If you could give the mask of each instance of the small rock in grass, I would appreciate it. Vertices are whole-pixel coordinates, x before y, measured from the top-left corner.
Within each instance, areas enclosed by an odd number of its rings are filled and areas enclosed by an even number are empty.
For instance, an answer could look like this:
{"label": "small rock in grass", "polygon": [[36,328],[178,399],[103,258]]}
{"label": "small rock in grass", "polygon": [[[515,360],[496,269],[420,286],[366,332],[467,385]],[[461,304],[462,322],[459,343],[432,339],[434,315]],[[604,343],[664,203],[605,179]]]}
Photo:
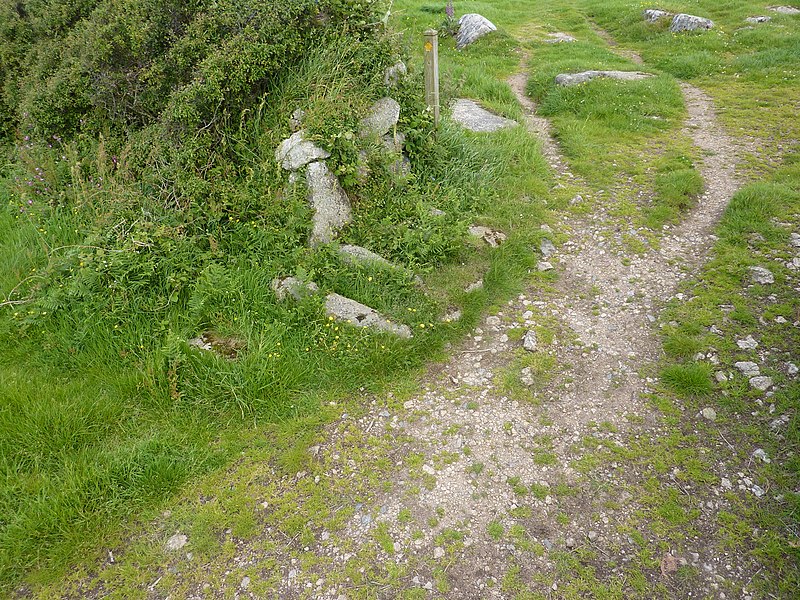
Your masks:
{"label": "small rock in grass", "polygon": [[521,370],[520,375],[520,379],[523,384],[529,387],[534,385],[535,381],[531,367],[526,367]]}
{"label": "small rock in grass", "polygon": [[401,61],[387,68],[384,73],[384,84],[388,87],[393,87],[398,84],[403,77],[407,74],[407,66]]}
{"label": "small rock in grass", "polygon": [[397,123],[400,115],[400,106],[397,101],[389,97],[384,97],[377,101],[370,109],[368,115],[361,120],[359,126],[359,135],[363,138],[374,136],[381,136],[388,133]]}
{"label": "small rock in grass", "polygon": [[799,370],[797,365],[793,363],[787,363],[787,374],[790,376],[795,376],[797,375]]}
{"label": "small rock in grass", "polygon": [[471,236],[479,239],[483,241],[488,245],[492,247],[497,247],[503,243],[507,238],[504,233],[484,226],[473,225],[468,228],[468,232]]}
{"label": "small rock in grass", "polygon": [[546,258],[548,258],[556,252],[555,246],[551,240],[545,238],[540,241],[540,250],[542,255]]}
{"label": "small rock in grass", "polygon": [[763,449],[759,448],[753,452],[752,456],[755,458],[760,460],[765,463],[771,463],[771,460]]}
{"label": "small rock in grass", "polygon": [[280,163],[284,170],[295,171],[312,162],[330,157],[330,153],[319,147],[315,144],[305,139],[305,131],[299,130],[283,141],[276,150],[275,155],[276,161]]}
{"label": "small rock in grass", "polygon": [[800,14],[800,9],[794,7],[786,6],[771,6],[767,8],[777,13],[787,15],[796,15]]}
{"label": "small rock in grass", "polygon": [[728,377],[723,372],[719,371],[715,373],[715,378],[718,383],[723,383],[727,381],[728,381]]}
{"label": "small rock in grass", "polygon": [[792,246],[800,248],[800,234],[793,232],[790,235],[790,243]]}
{"label": "small rock in grass", "polygon": [[369,250],[359,246],[346,244],[339,247],[339,255],[346,261],[352,264],[359,263],[375,263],[383,265],[387,265],[391,264],[388,260]]}
{"label": "small rock in grass", "polygon": [[542,261],[537,264],[537,268],[539,272],[545,272],[553,269],[554,268],[552,264],[550,262],[546,261]]}
{"label": "small rock in grass", "polygon": [[482,279],[479,280],[469,285],[465,288],[465,292],[470,293],[474,291],[480,290],[483,289],[484,284]]}
{"label": "small rock in grass", "polygon": [[250,577],[246,576],[241,580],[240,587],[242,590],[246,590],[249,586],[251,581]]}
{"label": "small rock in grass", "polygon": [[555,83],[561,86],[572,86],[586,83],[597,78],[606,78],[624,81],[636,81],[652,77],[653,75],[649,73],[634,71],[602,70],[591,70],[577,73],[563,73],[556,76]]}
{"label": "small rock in grass", "polygon": [[398,325],[390,321],[373,309],[356,301],[337,294],[329,294],[326,298],[325,304],[326,314],[339,321],[343,321],[362,328],[371,328],[393,334],[406,339],[414,337],[410,329],[406,324]]}
{"label": "small rock in grass", "polygon": [[786,318],[782,316],[779,316],[775,317],[774,321],[779,324],[785,324],[788,322]]}
{"label": "small rock in grass", "polygon": [[576,38],[568,34],[561,32],[556,32],[552,33],[548,33],[548,39],[542,40],[546,43],[554,44],[555,43],[568,43],[575,42]]}
{"label": "small rock in grass", "polygon": [[737,345],[740,349],[747,350],[753,350],[757,348],[759,344],[752,336],[753,335],[749,335],[745,338],[737,341]]}
{"label": "small rock in grass", "polygon": [[749,361],[742,361],[734,363],[734,366],[744,375],[748,377],[755,377],[760,375],[760,371],[759,367],[756,363]]}
{"label": "small rock in grass", "polygon": [[688,31],[693,31],[703,29],[707,30],[713,28],[713,22],[709,19],[693,15],[683,13],[681,14],[675,15],[670,26],[670,31],[674,33]]}
{"label": "small rock in grass", "polygon": [[568,537],[565,541],[565,546],[570,549],[571,549],[575,548],[576,544],[576,540],[572,537]]}
{"label": "small rock in grass", "polygon": [[774,276],[771,271],[763,267],[759,266],[752,266],[748,268],[751,272],[752,279],[755,283],[765,285],[774,283]]}
{"label": "small rock in grass", "polygon": [[590,530],[587,535],[588,539],[591,541],[595,541],[597,540],[599,536],[598,532],[594,531],[595,530]]}
{"label": "small rock in grass", "polygon": [[457,321],[462,318],[462,312],[457,309],[450,311],[444,315],[441,319],[441,321],[447,323]]}
{"label": "small rock in grass", "polygon": [[477,102],[467,99],[457,99],[454,104],[452,110],[452,119],[467,130],[479,133],[491,133],[505,128],[517,126],[517,122],[500,116],[488,111],[480,106]]}
{"label": "small rock in grass", "polygon": [[460,50],[484,36],[496,30],[496,26],[486,18],[476,13],[470,13],[462,16],[458,22],[459,28],[456,37],[456,48]]}
{"label": "small rock in grass", "polygon": [[525,333],[523,340],[523,348],[530,352],[535,352],[538,346],[538,342],[536,334],[534,330],[530,330]]}
{"label": "small rock in grass", "polygon": [[166,549],[170,551],[175,551],[179,550],[185,546],[188,542],[188,538],[186,535],[178,533],[169,538],[166,543]]}
{"label": "small rock in grass", "polygon": [[750,385],[755,389],[762,391],[765,391],[770,388],[773,384],[772,378],[765,376],[757,376],[759,377],[754,377],[749,380]]}
{"label": "small rock in grass", "polygon": [[712,407],[707,407],[702,409],[701,413],[702,417],[710,421],[714,421],[717,416],[716,412]]}
{"label": "small rock in grass", "polygon": [[663,18],[673,16],[670,12],[658,9],[647,9],[643,12],[646,22],[654,23]]}
{"label": "small rock in grass", "polygon": [[433,558],[437,560],[442,558],[445,556],[445,552],[443,548],[439,547],[435,547],[433,553]]}
{"label": "small rock in grass", "polygon": [[753,24],[768,22],[772,19],[768,16],[752,16],[745,19],[746,22]]}
{"label": "small rock in grass", "polygon": [[271,286],[274,291],[278,300],[282,301],[289,297],[291,297],[297,301],[301,300],[305,297],[318,292],[319,288],[313,281],[305,282],[295,277],[292,276],[281,279],[274,279]]}
{"label": "small rock in grass", "polygon": [[436,471],[433,467],[425,463],[422,467],[423,472],[429,475],[435,475]]}

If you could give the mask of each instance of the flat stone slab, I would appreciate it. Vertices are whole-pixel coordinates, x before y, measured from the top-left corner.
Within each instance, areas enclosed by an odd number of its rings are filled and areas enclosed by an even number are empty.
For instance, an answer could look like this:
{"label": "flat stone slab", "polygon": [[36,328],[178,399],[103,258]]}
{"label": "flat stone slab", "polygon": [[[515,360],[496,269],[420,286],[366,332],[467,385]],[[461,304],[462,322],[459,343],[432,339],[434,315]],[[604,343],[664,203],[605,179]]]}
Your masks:
{"label": "flat stone slab", "polygon": [[635,81],[644,79],[654,76],[648,73],[633,71],[597,70],[592,70],[573,74],[560,74],[556,76],[555,81],[557,85],[566,86],[571,86],[586,83],[597,78],[607,78],[624,81]]}
{"label": "flat stone slab", "polygon": [[765,285],[774,283],[775,279],[773,273],[767,268],[759,266],[750,266],[748,268],[751,274],[751,278],[754,283]]}
{"label": "flat stone slab", "polygon": [[324,161],[311,163],[308,167],[306,181],[308,189],[308,201],[315,212],[312,219],[313,227],[309,242],[312,247],[325,243],[330,243],[340,229],[351,221],[352,217],[351,206],[348,198],[335,176],[330,171]]}
{"label": "flat stone slab", "polygon": [[452,113],[452,119],[465,128],[474,132],[494,132],[504,128],[515,126],[519,124],[515,121],[501,117],[484,109],[480,105],[474,101],[466,99],[459,99],[454,102]]}
{"label": "flat stone slab", "polygon": [[749,23],[754,24],[763,23],[771,21],[771,17],[767,16],[753,16],[745,18],[745,21]]}
{"label": "flat stone slab", "polygon": [[355,245],[346,244],[339,247],[338,251],[344,260],[353,263],[376,263],[389,266],[393,264],[388,260],[377,254],[365,248]]}
{"label": "flat stone slab", "polygon": [[373,136],[382,136],[388,133],[398,122],[401,107],[397,101],[389,97],[384,97],[377,101],[370,109],[368,115],[361,120],[359,133],[362,138]]}
{"label": "flat stone slab", "polygon": [[476,41],[477,39],[497,30],[496,26],[490,21],[481,15],[474,13],[462,15],[458,22],[459,28],[456,37],[456,48],[461,49]]}
{"label": "flat stone slab", "polygon": [[332,293],[327,296],[325,303],[326,314],[338,321],[345,322],[357,327],[370,328],[388,333],[407,339],[413,337],[411,330],[406,324],[398,325],[392,322],[373,309],[356,301],[338,294]]}
{"label": "flat stone slab", "polygon": [[706,30],[713,28],[714,23],[710,19],[688,14],[683,13],[675,15],[670,26],[670,31],[674,33],[683,32],[685,31]]}
{"label": "flat stone slab", "polygon": [[672,17],[673,13],[659,9],[647,9],[643,11],[645,20],[651,23],[654,23],[663,18]]}
{"label": "flat stone slab", "polygon": [[786,6],[771,6],[767,8],[772,11],[780,14],[789,15],[796,15],[800,14],[800,9],[794,7]]}
{"label": "flat stone slab", "polygon": [[305,131],[299,130],[282,142],[276,150],[275,154],[276,160],[285,170],[295,171],[312,162],[330,157],[328,152],[309,141],[305,139]]}
{"label": "flat stone slab", "polygon": [[554,44],[557,43],[569,43],[577,41],[576,38],[568,34],[561,32],[555,32],[551,33],[548,33],[548,39],[543,40],[544,43]]}

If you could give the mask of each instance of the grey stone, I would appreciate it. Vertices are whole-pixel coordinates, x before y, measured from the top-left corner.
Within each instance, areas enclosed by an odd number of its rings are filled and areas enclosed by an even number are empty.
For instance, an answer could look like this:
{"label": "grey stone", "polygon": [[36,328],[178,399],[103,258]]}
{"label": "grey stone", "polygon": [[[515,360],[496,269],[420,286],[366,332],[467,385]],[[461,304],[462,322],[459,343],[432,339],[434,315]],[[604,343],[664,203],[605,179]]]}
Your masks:
{"label": "grey stone", "polygon": [[445,323],[450,322],[458,321],[462,316],[462,312],[457,309],[447,312],[440,320]]}
{"label": "grey stone", "polygon": [[373,252],[365,248],[355,245],[341,245],[338,250],[343,259],[351,263],[359,262],[360,263],[376,263],[386,265],[392,265],[388,260]]}
{"label": "grey stone", "polygon": [[710,421],[714,421],[717,415],[715,410],[711,407],[707,407],[703,409],[702,408],[701,413],[702,417]]}
{"label": "grey stone", "polygon": [[715,378],[717,382],[722,383],[728,381],[728,377],[723,372],[719,371],[715,373]]}
{"label": "grey stone", "polygon": [[503,243],[507,239],[505,234],[499,231],[493,230],[484,226],[473,225],[469,227],[468,232],[470,235],[483,241],[491,247],[497,247]]}
{"label": "grey stone", "polygon": [[794,7],[786,6],[772,6],[768,7],[770,10],[780,14],[789,15],[796,15],[800,14],[800,9]]}
{"label": "grey stone", "polygon": [[397,153],[402,153],[406,137],[402,132],[391,132],[382,136],[381,140],[383,145],[387,151]]}
{"label": "grey stone", "polygon": [[800,234],[793,232],[790,235],[790,243],[792,246],[800,248]]}
{"label": "grey stone", "polygon": [[759,377],[754,377],[749,380],[751,387],[760,391],[765,391],[770,388],[773,384],[773,380],[769,377],[765,376],[757,376]]}
{"label": "grey stone", "polygon": [[572,537],[568,537],[565,541],[565,546],[570,549],[571,549],[575,548],[576,544],[576,540]]}
{"label": "grey stone", "polygon": [[280,144],[275,153],[276,161],[286,170],[295,171],[314,161],[327,158],[331,155],[328,152],[312,143],[304,138],[305,133],[303,130],[299,130]]}
{"label": "grey stone", "polygon": [[552,264],[550,262],[546,261],[542,261],[537,264],[537,268],[539,272],[545,272],[553,269],[554,268]]}
{"label": "grey stone", "polygon": [[403,78],[407,73],[407,66],[401,61],[400,61],[394,65],[387,68],[384,73],[384,84],[388,87],[395,87]]}
{"label": "grey stone", "polygon": [[521,370],[520,375],[520,379],[523,384],[530,387],[534,385],[535,381],[531,367],[526,367]]}
{"label": "grey stone", "polygon": [[756,363],[748,361],[742,361],[734,363],[734,365],[741,373],[747,377],[755,377],[760,375],[760,371],[759,367]]}
{"label": "grey stone", "polygon": [[597,540],[599,536],[598,532],[594,531],[595,530],[590,530],[587,534],[588,539],[591,541],[595,541]]}
{"label": "grey stone", "polygon": [[652,77],[653,75],[649,73],[634,71],[602,70],[592,70],[571,74],[560,74],[555,77],[555,84],[563,86],[571,86],[586,83],[596,78],[607,78],[625,81],[633,81],[640,80]]}
{"label": "grey stone", "polygon": [[479,280],[469,285],[465,288],[465,292],[469,293],[475,291],[482,289],[483,289],[484,283],[482,279]]}
{"label": "grey stone", "polygon": [[452,114],[453,120],[466,129],[474,132],[489,133],[505,128],[516,126],[517,122],[494,114],[484,109],[473,100],[463,99],[457,99],[453,105]]}
{"label": "grey stone", "polygon": [[542,40],[546,43],[569,43],[577,41],[573,36],[566,34],[562,32],[556,32],[552,33],[548,33],[548,39]]}
{"label": "grey stone", "polygon": [[654,23],[663,18],[670,17],[674,14],[667,11],[656,9],[647,9],[643,12],[645,20],[651,23]]}
{"label": "grey stone", "polygon": [[293,132],[296,132],[300,130],[305,116],[305,112],[301,109],[296,109],[292,114],[290,121],[290,127]]}
{"label": "grey stone", "polygon": [[182,549],[188,542],[188,537],[183,534],[177,533],[168,539],[165,546],[168,551],[176,551]]}
{"label": "grey stone", "polygon": [[676,33],[686,31],[693,31],[701,29],[711,29],[714,24],[710,19],[688,14],[682,13],[674,16],[674,17],[670,26],[670,31]]}
{"label": "grey stone", "polygon": [[377,101],[369,110],[369,114],[360,121],[359,128],[359,133],[361,137],[382,136],[386,134],[397,124],[400,113],[400,106],[398,102],[393,99],[388,97],[384,97]]}
{"label": "grey stone", "polygon": [[251,582],[251,581],[250,577],[246,576],[244,576],[240,584],[240,588],[244,590],[246,590],[249,586]]}
{"label": "grey stone", "polygon": [[413,337],[411,330],[406,324],[398,325],[390,321],[375,310],[356,301],[337,294],[329,294],[326,298],[325,306],[326,314],[339,321],[346,322],[358,327],[369,328],[393,334],[406,339]]}
{"label": "grey stone", "polygon": [[530,352],[535,352],[538,346],[538,342],[536,334],[534,330],[530,330],[525,333],[523,340],[523,348]]}
{"label": "grey stone", "polygon": [[546,258],[548,258],[556,252],[556,248],[552,241],[546,238],[543,238],[540,243],[540,250],[542,255]]}
{"label": "grey stone", "polygon": [[459,28],[456,37],[456,48],[460,50],[476,41],[477,39],[497,30],[496,26],[486,18],[476,13],[462,15],[458,22]]}
{"label": "grey stone", "polygon": [[444,216],[446,215],[445,211],[443,211],[435,207],[431,207],[429,210],[429,214],[432,216]]}
{"label": "grey stone", "polygon": [[191,339],[187,342],[190,347],[193,347],[201,350],[210,351],[213,349],[212,344],[206,340],[203,336],[199,336]]}
{"label": "grey stone", "polygon": [[787,374],[790,376],[795,376],[797,375],[799,370],[797,365],[793,363],[787,363]]}
{"label": "grey stone", "polygon": [[771,271],[763,267],[759,266],[752,266],[748,268],[751,273],[751,277],[754,282],[762,285],[774,283],[774,276]]}
{"label": "grey stone", "polygon": [[753,335],[749,335],[743,339],[737,340],[737,345],[740,349],[747,350],[752,350],[757,348],[759,344],[752,336]]}
{"label": "grey stone", "polygon": [[753,16],[745,19],[746,22],[754,24],[762,23],[771,21],[771,17],[767,16]]}
{"label": "grey stone", "polygon": [[313,282],[306,282],[292,276],[286,278],[273,280],[272,287],[279,301],[284,301],[288,296],[298,301],[319,291],[319,287]]}
{"label": "grey stone", "polygon": [[752,456],[757,459],[758,459],[767,464],[771,463],[771,459],[768,456],[764,449],[758,448],[753,452]]}
{"label": "grey stone", "polygon": [[306,181],[308,190],[308,200],[315,212],[313,218],[313,227],[309,242],[313,247],[323,243],[330,243],[339,229],[351,221],[351,208],[349,199],[336,178],[330,171],[324,162],[317,162],[309,164]]}
{"label": "grey stone", "polygon": [[445,552],[443,548],[439,547],[435,547],[433,553],[433,558],[437,560],[442,558],[445,556]]}

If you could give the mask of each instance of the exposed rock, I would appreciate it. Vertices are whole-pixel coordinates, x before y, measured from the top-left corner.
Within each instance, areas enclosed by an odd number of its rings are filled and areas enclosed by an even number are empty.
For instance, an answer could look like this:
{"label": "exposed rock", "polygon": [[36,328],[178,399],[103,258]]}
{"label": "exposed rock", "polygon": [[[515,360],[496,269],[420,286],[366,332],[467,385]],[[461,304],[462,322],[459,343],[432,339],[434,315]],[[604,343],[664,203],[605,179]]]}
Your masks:
{"label": "exposed rock", "polygon": [[397,153],[402,153],[406,137],[402,132],[391,132],[382,136],[381,139],[383,145],[387,151]]}
{"label": "exposed rock", "polygon": [[313,246],[331,242],[339,229],[351,221],[351,208],[349,199],[336,178],[330,171],[324,162],[314,162],[309,165],[307,175],[308,196],[309,202],[315,213],[313,217],[313,227],[309,242]]}
{"label": "exposed rock", "polygon": [[548,258],[556,252],[556,248],[552,241],[546,238],[543,238],[540,243],[540,250],[543,257]]}
{"label": "exposed rock", "polygon": [[465,292],[469,293],[478,290],[483,289],[484,281],[481,279],[469,285],[465,288]]}
{"label": "exposed rock", "polygon": [[341,245],[338,250],[343,259],[348,262],[375,263],[386,265],[392,265],[388,260],[373,252],[365,248],[355,245]]}
{"label": "exposed rock", "polygon": [[214,346],[202,336],[191,339],[187,342],[189,346],[195,348],[206,351],[212,351]]}
{"label": "exposed rock", "polygon": [[516,126],[517,122],[494,114],[484,109],[474,101],[466,99],[459,99],[454,102],[452,113],[452,119],[465,128],[474,132],[494,132],[500,129],[510,127]]}
{"label": "exposed rock", "polygon": [[373,309],[356,301],[337,294],[329,294],[326,298],[325,306],[327,315],[339,321],[346,322],[358,327],[374,329],[393,334],[406,339],[413,337],[411,330],[406,324],[398,325],[390,321]]}
{"label": "exposed rock", "polygon": [[754,24],[762,23],[771,21],[771,17],[767,16],[753,16],[745,19],[746,22]]}
{"label": "exposed rock", "polygon": [[295,171],[312,162],[330,157],[330,153],[304,138],[305,133],[303,130],[299,130],[281,143],[275,153],[276,159],[285,170]]}
{"label": "exposed rock", "polygon": [[716,372],[714,377],[718,383],[723,383],[728,381],[728,377],[723,372],[719,371],[717,372]]}
{"label": "exposed rock", "polygon": [[750,385],[755,389],[762,391],[766,391],[768,389],[773,385],[773,381],[770,377],[764,376],[757,376],[759,377],[754,377],[749,380]]}
{"label": "exposed rock", "polygon": [[663,18],[670,17],[674,14],[667,11],[656,9],[645,9],[643,15],[644,13],[645,20],[651,23],[654,23]]}
{"label": "exposed rock", "polygon": [[496,26],[483,16],[473,13],[462,15],[458,22],[459,28],[456,37],[456,48],[459,50],[471,44],[481,37],[496,30]]}
{"label": "exposed rock", "polygon": [[377,101],[370,109],[369,114],[360,121],[359,128],[359,133],[361,137],[382,136],[386,134],[397,124],[400,113],[400,106],[398,102],[393,99],[388,97],[384,97]]}
{"label": "exposed rock", "polygon": [[497,231],[484,226],[473,225],[469,227],[468,232],[471,236],[482,240],[491,247],[497,247],[503,243],[507,238],[503,232]]}
{"label": "exposed rock", "polygon": [[520,375],[520,379],[523,384],[529,387],[534,385],[535,381],[531,367],[526,367],[521,370]]}
{"label": "exposed rock", "polygon": [[240,587],[242,590],[246,590],[249,586],[251,582],[251,581],[250,577],[246,576],[245,576],[240,583]]}
{"label": "exposed rock", "polygon": [[714,421],[716,418],[716,412],[712,407],[707,407],[703,409],[702,408],[701,413],[702,417],[710,421]]}
{"label": "exposed rock", "polygon": [[796,15],[800,14],[800,9],[794,7],[786,6],[770,6],[769,9],[770,10],[780,14],[789,15]]}
{"label": "exposed rock", "polygon": [[305,112],[301,109],[296,109],[292,114],[290,120],[290,127],[293,132],[297,132],[301,129],[302,123],[305,116]]}
{"label": "exposed rock", "polygon": [[449,311],[441,318],[441,321],[447,323],[456,321],[461,319],[462,315],[461,311],[457,309]]}
{"label": "exposed rock", "polygon": [[762,285],[774,283],[774,276],[771,271],[763,267],[759,266],[750,266],[749,269],[751,273],[751,277],[754,282]]}
{"label": "exposed rock", "polygon": [[536,352],[538,345],[538,341],[536,333],[532,330],[528,330],[523,337],[523,348],[530,352]]}
{"label": "exposed rock", "polygon": [[543,43],[568,43],[578,41],[573,36],[566,34],[562,32],[556,32],[552,33],[548,33],[549,39],[545,39]]}
{"label": "exposed rock", "polygon": [[165,546],[168,551],[176,551],[182,549],[188,542],[188,536],[182,534],[177,533],[168,539]]}
{"label": "exposed rock", "polygon": [[682,13],[681,14],[675,15],[670,26],[670,31],[676,33],[686,31],[693,31],[701,29],[711,29],[714,24],[710,19],[688,14]]}
{"label": "exposed rock", "polygon": [[395,87],[403,78],[407,73],[407,66],[401,61],[400,61],[394,65],[387,68],[384,73],[384,84],[388,87]]}
{"label": "exposed rock", "polygon": [[792,246],[800,248],[800,234],[793,232],[790,235],[790,243]]}
{"label": "exposed rock", "polygon": [[752,350],[758,348],[758,342],[751,336],[753,335],[748,335],[747,337],[736,342],[738,347],[743,350]]}
{"label": "exposed rock", "polygon": [[765,463],[771,463],[771,459],[768,456],[764,449],[758,448],[752,454],[753,458],[758,459]]}
{"label": "exposed rock", "polygon": [[542,261],[537,264],[537,268],[539,272],[545,272],[553,269],[554,268],[552,264],[550,262],[546,261]]}
{"label": "exposed rock", "polygon": [[741,373],[747,377],[755,377],[760,375],[760,371],[759,367],[756,363],[748,361],[742,361],[740,362],[736,362],[734,365]]}
{"label": "exposed rock", "polygon": [[439,547],[435,547],[433,553],[433,558],[437,560],[442,558],[445,556],[445,552],[443,548]]}
{"label": "exposed rock", "polygon": [[306,282],[292,276],[286,278],[273,280],[271,287],[274,291],[278,300],[282,301],[289,297],[299,301],[306,297],[319,291],[318,287],[313,281]]}
{"label": "exposed rock", "polygon": [[446,215],[445,211],[443,211],[435,207],[431,207],[429,210],[429,214],[432,216],[444,216]]}
{"label": "exposed rock", "polygon": [[643,72],[633,71],[601,70],[592,70],[573,74],[560,74],[556,76],[555,81],[557,85],[566,86],[576,85],[586,83],[595,78],[608,78],[625,81],[633,81],[645,79],[653,76],[652,74]]}
{"label": "exposed rock", "polygon": [[787,374],[790,376],[795,376],[797,375],[799,370],[797,365],[793,363],[787,363]]}

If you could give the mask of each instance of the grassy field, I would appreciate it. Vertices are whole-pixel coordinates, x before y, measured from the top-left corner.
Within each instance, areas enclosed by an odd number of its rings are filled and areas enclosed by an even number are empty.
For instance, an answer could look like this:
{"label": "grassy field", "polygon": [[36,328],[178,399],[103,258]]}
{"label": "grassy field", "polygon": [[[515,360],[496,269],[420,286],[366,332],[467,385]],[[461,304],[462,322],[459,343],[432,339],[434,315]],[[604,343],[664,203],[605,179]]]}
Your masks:
{"label": "grassy field", "polygon": [[[258,537],[246,484],[253,479],[273,481],[276,500],[285,495],[273,526],[301,539],[324,521],[328,526],[349,516],[329,510],[340,493],[368,496],[391,465],[381,463],[357,478],[355,490],[317,488],[303,480],[287,492],[278,481],[302,469],[321,429],[344,412],[359,413],[359,398],[391,389],[399,405],[425,361],[436,359],[473,327],[481,314],[528,283],[542,224],[553,211],[591,212],[592,202],[569,204],[578,186],[556,186],[535,138],[521,127],[490,136],[465,133],[447,119],[429,142],[425,122],[402,123],[418,133],[409,180],[382,179],[345,187],[357,198],[354,223],[340,241],[369,247],[424,277],[424,291],[402,270],[347,265],[331,248],[312,253],[305,245],[309,213],[301,193],[284,193],[285,177],[274,164],[273,149],[289,133],[287,115],[302,104],[315,139],[335,150],[344,181],[355,149],[342,135],[383,91],[367,58],[343,44],[313,51],[297,65],[272,101],[247,114],[225,142],[236,159],[226,186],[206,215],[188,217],[167,204],[143,204],[129,182],[116,172],[101,139],[8,144],[0,176],[0,309],[0,591],[22,586],[42,598],[84,594],[105,584],[85,584],[107,560],[105,548],[128,546],[128,561],[107,575],[118,597],[135,597],[149,584],[147,569],[160,565],[162,542],[178,524],[191,529],[195,553],[210,563],[233,549],[215,544],[220,532],[232,526],[239,537]],[[765,12],[757,3],[673,2],[663,8],[708,16],[718,25],[710,32],[679,37],[642,21],[640,4],[629,0],[531,2],[456,2],[456,13],[480,12],[501,30],[461,53],[447,37],[441,41],[442,101],[471,96],[505,117],[521,120],[524,114],[504,79],[524,67],[530,72],[528,92],[550,123],[570,167],[594,193],[611,189],[619,199],[612,216],[636,231],[625,240],[629,253],[657,246],[662,225],[678,222],[703,189],[696,162],[701,158],[681,131],[685,111],[678,81],[687,79],[711,95],[729,134],[741,142],[741,176],[747,180],[723,218],[710,264],[685,285],[692,303],[672,303],[664,320],[664,386],[655,402],[672,434],[628,457],[630,465],[657,464],[659,478],[697,458],[675,452],[698,441],[680,416],[713,402],[728,433],[744,447],[758,446],[783,459],[762,467],[762,482],[773,482],[787,501],[766,511],[744,503],[720,518],[728,549],[770,565],[762,589],[788,599],[797,588],[798,387],[782,377],[784,361],[797,358],[797,330],[774,321],[800,319],[796,291],[785,283],[788,231],[799,227],[800,177],[797,160],[800,39],[799,18],[774,14],[771,23],[745,28],[744,17]],[[694,356],[713,347],[726,362],[739,357],[733,339],[758,328],[775,357],[766,369],[787,386],[770,401],[792,417],[781,441],[773,439],[765,416],[748,418],[750,391],[734,381],[718,385]],[[328,322],[317,297],[298,304],[280,304],[270,289],[272,278],[290,273],[311,278],[324,290],[351,296],[414,328],[415,338],[406,342]],[[419,32],[444,21],[444,4],[403,0],[393,3],[394,48],[410,65],[410,82],[402,102],[411,115],[421,86]],[[688,530],[667,510],[675,499],[633,481],[630,488],[655,509],[641,519],[676,544]],[[626,85],[603,81],[567,90],[552,83],[555,73],[591,69],[645,70],[655,77]],[[235,360],[190,349],[186,340],[209,332],[242,348]],[[508,233],[508,243],[493,251],[467,241],[464,230],[473,221]],[[771,259],[777,285],[744,289],[749,266]],[[569,561],[563,574],[581,572],[575,595],[615,596]],[[596,28],[642,55],[644,67],[614,52]],[[503,589],[510,597],[539,598],[510,572]],[[546,32],[575,34],[575,44],[541,44]],[[65,202],[43,202],[28,189],[68,196]],[[441,323],[438,317],[454,307],[465,315],[457,323]],[[750,454],[741,449],[724,458],[745,464]],[[484,289],[465,294],[464,287],[482,276]],[[707,333],[712,324],[724,332],[722,341]],[[699,486],[709,473],[689,470]],[[219,502],[208,506],[197,500],[219,494]],[[145,535],[156,518],[162,519],[152,537]],[[446,216],[431,217],[430,207],[443,209]],[[352,458],[368,461],[372,450]]]}

